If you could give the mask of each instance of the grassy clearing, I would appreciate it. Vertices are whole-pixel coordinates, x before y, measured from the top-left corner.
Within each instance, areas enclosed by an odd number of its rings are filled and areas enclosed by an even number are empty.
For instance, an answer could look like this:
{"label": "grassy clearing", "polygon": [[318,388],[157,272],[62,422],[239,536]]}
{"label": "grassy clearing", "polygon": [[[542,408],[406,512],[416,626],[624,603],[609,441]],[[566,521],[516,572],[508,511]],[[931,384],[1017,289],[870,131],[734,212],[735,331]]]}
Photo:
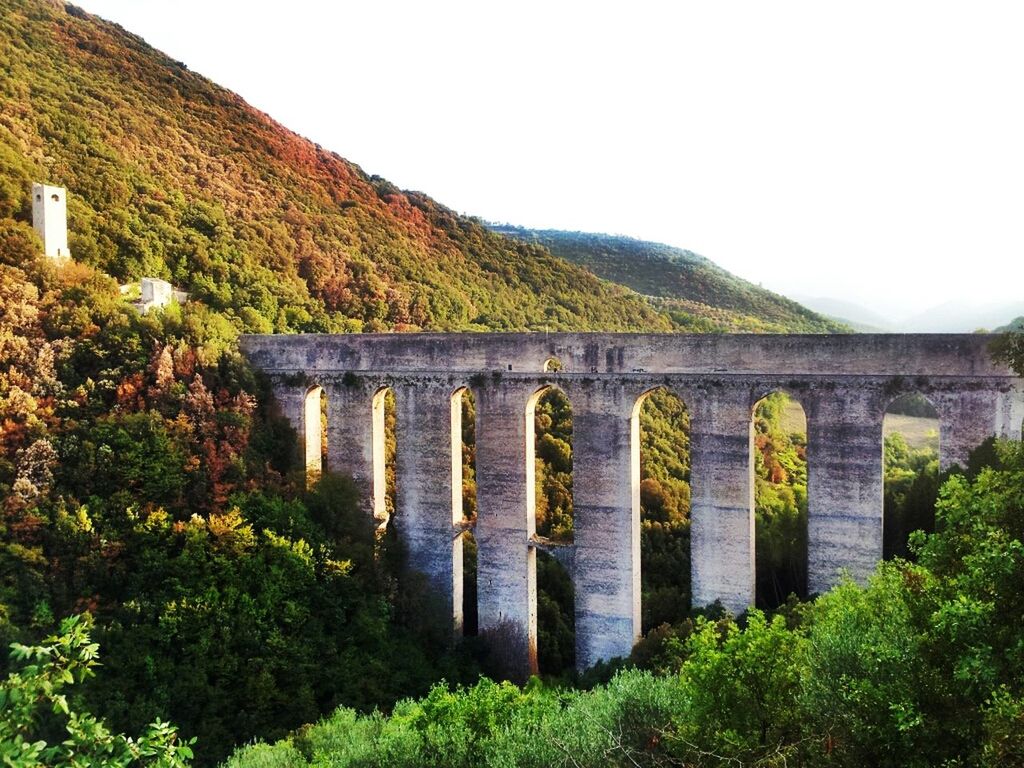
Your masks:
{"label": "grassy clearing", "polygon": [[[896,414],[887,414],[884,421],[883,436],[899,432],[903,435],[910,448],[915,449],[931,448],[937,451],[939,444],[939,425],[937,419]],[[782,425],[787,434],[798,433],[806,433],[806,421],[804,413],[798,402],[791,400],[786,406],[782,415]]]}
{"label": "grassy clearing", "polygon": [[939,424],[937,419],[895,414],[887,414],[883,426],[883,435],[887,436],[897,432],[903,435],[909,447],[916,450],[928,448],[938,451],[939,443]]}

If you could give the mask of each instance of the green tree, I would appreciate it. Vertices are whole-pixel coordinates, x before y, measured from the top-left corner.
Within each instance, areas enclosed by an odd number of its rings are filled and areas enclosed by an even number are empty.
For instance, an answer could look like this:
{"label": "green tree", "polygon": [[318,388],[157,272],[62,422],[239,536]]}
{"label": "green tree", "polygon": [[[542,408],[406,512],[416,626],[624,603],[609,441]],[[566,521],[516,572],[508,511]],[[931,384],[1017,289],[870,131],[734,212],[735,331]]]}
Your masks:
{"label": "green tree", "polygon": [[50,766],[111,768],[134,766],[152,766],[156,768],[185,768],[192,757],[191,742],[182,742],[172,724],[155,719],[137,739],[112,732],[101,720],[72,706],[65,689],[93,677],[98,663],[98,644],[90,642],[91,615],[82,614],[62,620],[58,634],[46,638],[38,646],[12,645],[12,657],[21,667],[0,684],[0,762],[12,768]]}
{"label": "green tree", "polygon": [[671,752],[686,764],[716,764],[716,760],[746,764],[780,763],[794,755],[801,728],[801,716],[797,705],[807,644],[804,634],[790,629],[781,614],[768,619],[759,611],[753,610],[743,630],[730,620],[718,623],[700,619],[686,645],[687,657],[679,672],[685,708],[674,717],[674,727],[667,738]]}
{"label": "green tree", "polygon": [[1024,323],[1021,326],[1001,336],[993,345],[993,350],[995,357],[1010,366],[1020,375],[1024,376]]}

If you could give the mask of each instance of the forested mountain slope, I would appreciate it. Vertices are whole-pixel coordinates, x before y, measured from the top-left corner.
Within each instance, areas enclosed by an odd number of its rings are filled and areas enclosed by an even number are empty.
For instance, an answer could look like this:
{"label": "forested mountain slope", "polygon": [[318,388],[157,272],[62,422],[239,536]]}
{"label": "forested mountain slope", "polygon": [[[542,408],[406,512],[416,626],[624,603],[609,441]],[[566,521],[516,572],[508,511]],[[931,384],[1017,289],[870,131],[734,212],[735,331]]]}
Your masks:
{"label": "forested mountain slope", "polygon": [[555,230],[535,230],[507,225],[490,225],[494,231],[546,247],[555,255],[586,268],[602,278],[628,287],[647,297],[653,306],[669,314],[679,326],[688,330],[762,331],[833,332],[850,330],[841,323],[813,312],[791,300],[754,285],[729,273],[706,258],[690,251],[659,243],[639,240],[623,236]]}
{"label": "forested mountain slope", "polygon": [[[120,28],[57,2],[0,0],[0,649],[14,641],[37,642],[71,614],[89,611],[104,652],[104,674],[80,694],[116,728],[136,731],[156,717],[170,717],[187,737],[198,736],[200,763],[209,764],[251,737],[276,738],[342,704],[366,711],[424,691],[438,679],[474,681],[489,659],[479,643],[450,648],[450,629],[438,630],[415,581],[401,580],[400,542],[377,542],[358,515],[346,478],[328,477],[309,493],[292,450],[297,438],[236,348],[238,332],[515,329],[708,330],[730,326],[654,307],[648,299],[554,256],[545,247],[505,237],[416,193],[405,193],[303,139]],[[59,265],[44,257],[31,225],[29,190],[34,180],[67,186],[73,262]],[[661,481],[663,572],[688,573],[680,561],[688,535],[688,465],[680,461]],[[165,277],[192,295],[188,303],[140,316],[120,294],[117,283],[145,276]],[[685,424],[685,415],[665,407],[647,418],[664,454],[680,458],[683,446],[655,427]],[[761,329],[797,329],[774,319]],[[670,595],[683,603],[688,583]]]}
{"label": "forested mountain slope", "polygon": [[[0,0],[0,223],[6,228],[30,222],[29,183],[42,180],[69,188],[71,247],[77,260],[99,268],[122,281],[146,275],[167,278],[246,330],[307,331],[448,329],[765,330],[833,331],[841,327],[787,300],[746,283],[694,254],[651,243],[576,233],[510,231],[507,238],[419,193],[405,192],[281,126],[271,118],[120,28],[62,3],[43,0]],[[566,260],[659,300],[653,303],[600,280]]]}
{"label": "forested mountain slope", "polygon": [[5,228],[30,222],[30,182],[40,180],[69,188],[70,246],[76,260],[98,267],[122,281],[146,275],[168,278],[214,309],[226,311],[245,330],[281,331],[570,328],[671,330],[671,322],[629,291],[608,285],[538,247],[501,236],[418,193],[407,193],[291,132],[240,99],[155,50],[125,30],[59,2],[0,0],[0,221]]}

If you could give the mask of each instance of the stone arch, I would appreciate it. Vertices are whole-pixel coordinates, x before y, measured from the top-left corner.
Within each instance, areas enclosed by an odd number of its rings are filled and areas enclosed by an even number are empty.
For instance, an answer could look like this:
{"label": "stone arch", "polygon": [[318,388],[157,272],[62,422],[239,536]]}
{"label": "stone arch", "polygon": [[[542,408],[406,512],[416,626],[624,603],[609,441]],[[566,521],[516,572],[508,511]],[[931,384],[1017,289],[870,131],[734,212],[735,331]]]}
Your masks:
{"label": "stone arch", "polygon": [[303,443],[302,448],[303,464],[307,485],[312,485],[321,477],[325,467],[328,447],[326,425],[326,414],[327,394],[324,388],[318,384],[313,384],[306,391],[303,397],[302,411],[303,415]]}
{"label": "stone arch", "polygon": [[885,406],[883,420],[883,558],[912,557],[907,543],[911,532],[917,530],[933,531],[935,523],[934,509],[938,488],[939,468],[944,428],[954,428],[949,419],[944,419],[937,403],[922,392],[914,390],[902,393],[890,399]]}
{"label": "stone arch", "polygon": [[477,634],[476,584],[477,552],[474,531],[476,518],[475,465],[475,402],[471,389],[461,384],[450,393],[451,447],[451,517],[455,534],[452,538],[452,559],[455,573],[453,603],[456,613],[455,634]]}
{"label": "stone arch", "polygon": [[[527,528],[532,544],[528,551],[528,570],[532,573],[537,595],[534,605],[537,612],[536,633],[538,638],[544,636],[550,644],[536,642],[539,669],[543,672],[557,673],[573,666],[575,661],[575,596],[571,577],[563,554],[572,543],[572,468],[571,401],[563,389],[553,384],[542,385],[528,398],[526,408],[526,470]],[[544,518],[538,527],[538,459],[552,468],[545,484],[552,497],[544,499]],[[551,430],[538,429],[538,408],[546,398],[552,398]],[[566,435],[564,416],[568,410],[569,428]],[[559,433],[569,438],[563,440]]]}
{"label": "stone arch", "polygon": [[[630,478],[633,521],[640,533],[640,598],[642,632],[664,623],[675,623],[686,616],[691,604],[690,533],[690,411],[685,399],[677,392],[665,385],[645,390],[635,401],[630,416]],[[644,455],[645,436],[641,418],[645,405],[653,399],[663,412],[669,409],[669,429],[655,436],[654,441],[674,441],[677,445],[668,448],[669,457],[662,456],[663,450],[649,458]],[[646,461],[658,462],[660,472],[646,472]],[[643,552],[648,551],[657,561],[649,562],[644,559]],[[681,409],[673,413],[670,409]]]}
{"label": "stone arch", "polygon": [[379,529],[384,530],[395,508],[395,498],[397,491],[395,476],[395,455],[398,449],[394,432],[395,415],[394,393],[390,385],[382,385],[377,388],[372,397],[371,407],[372,419],[372,504],[373,516]]}
{"label": "stone arch", "polygon": [[543,364],[543,372],[548,373],[557,373],[563,370],[563,366],[561,361],[558,357],[552,356],[546,359]]}
{"label": "stone arch", "polygon": [[762,391],[751,408],[750,452],[754,479],[753,498],[755,581],[755,601],[759,608],[772,609],[784,603],[791,593],[804,600],[808,594],[808,427],[807,412],[800,397],[789,388],[773,387]]}
{"label": "stone arch", "polygon": [[[526,410],[527,473],[528,515],[528,526],[531,533],[536,534],[538,530],[536,516],[537,503],[536,492],[536,469],[538,434],[537,429],[537,408],[541,401],[550,398],[554,399],[556,408],[568,409],[570,422],[566,442],[557,437],[549,442],[550,451],[547,460],[565,465],[571,476],[571,402],[565,391],[557,385],[547,384],[538,388],[528,399]],[[571,538],[571,529],[566,532],[564,524],[553,523],[559,529],[551,538]],[[564,446],[551,444],[555,440],[568,443],[568,457],[558,453]],[[552,424],[550,429],[563,431],[560,424]],[[569,490],[568,506],[571,511],[572,502],[570,486]],[[542,533],[546,535],[551,534],[542,523]],[[540,439],[549,434],[545,430],[541,430]]]}

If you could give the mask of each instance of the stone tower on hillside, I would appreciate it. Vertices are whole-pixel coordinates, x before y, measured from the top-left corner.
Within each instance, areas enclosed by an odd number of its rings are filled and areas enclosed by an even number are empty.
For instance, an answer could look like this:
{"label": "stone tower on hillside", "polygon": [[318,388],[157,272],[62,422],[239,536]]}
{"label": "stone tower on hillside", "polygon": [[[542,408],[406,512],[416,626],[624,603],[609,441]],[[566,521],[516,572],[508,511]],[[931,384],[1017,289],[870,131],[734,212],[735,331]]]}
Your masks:
{"label": "stone tower on hillside", "polygon": [[70,258],[70,253],[67,241],[67,196],[65,188],[36,183],[32,184],[32,199],[33,227],[43,241],[45,256],[53,258]]}

